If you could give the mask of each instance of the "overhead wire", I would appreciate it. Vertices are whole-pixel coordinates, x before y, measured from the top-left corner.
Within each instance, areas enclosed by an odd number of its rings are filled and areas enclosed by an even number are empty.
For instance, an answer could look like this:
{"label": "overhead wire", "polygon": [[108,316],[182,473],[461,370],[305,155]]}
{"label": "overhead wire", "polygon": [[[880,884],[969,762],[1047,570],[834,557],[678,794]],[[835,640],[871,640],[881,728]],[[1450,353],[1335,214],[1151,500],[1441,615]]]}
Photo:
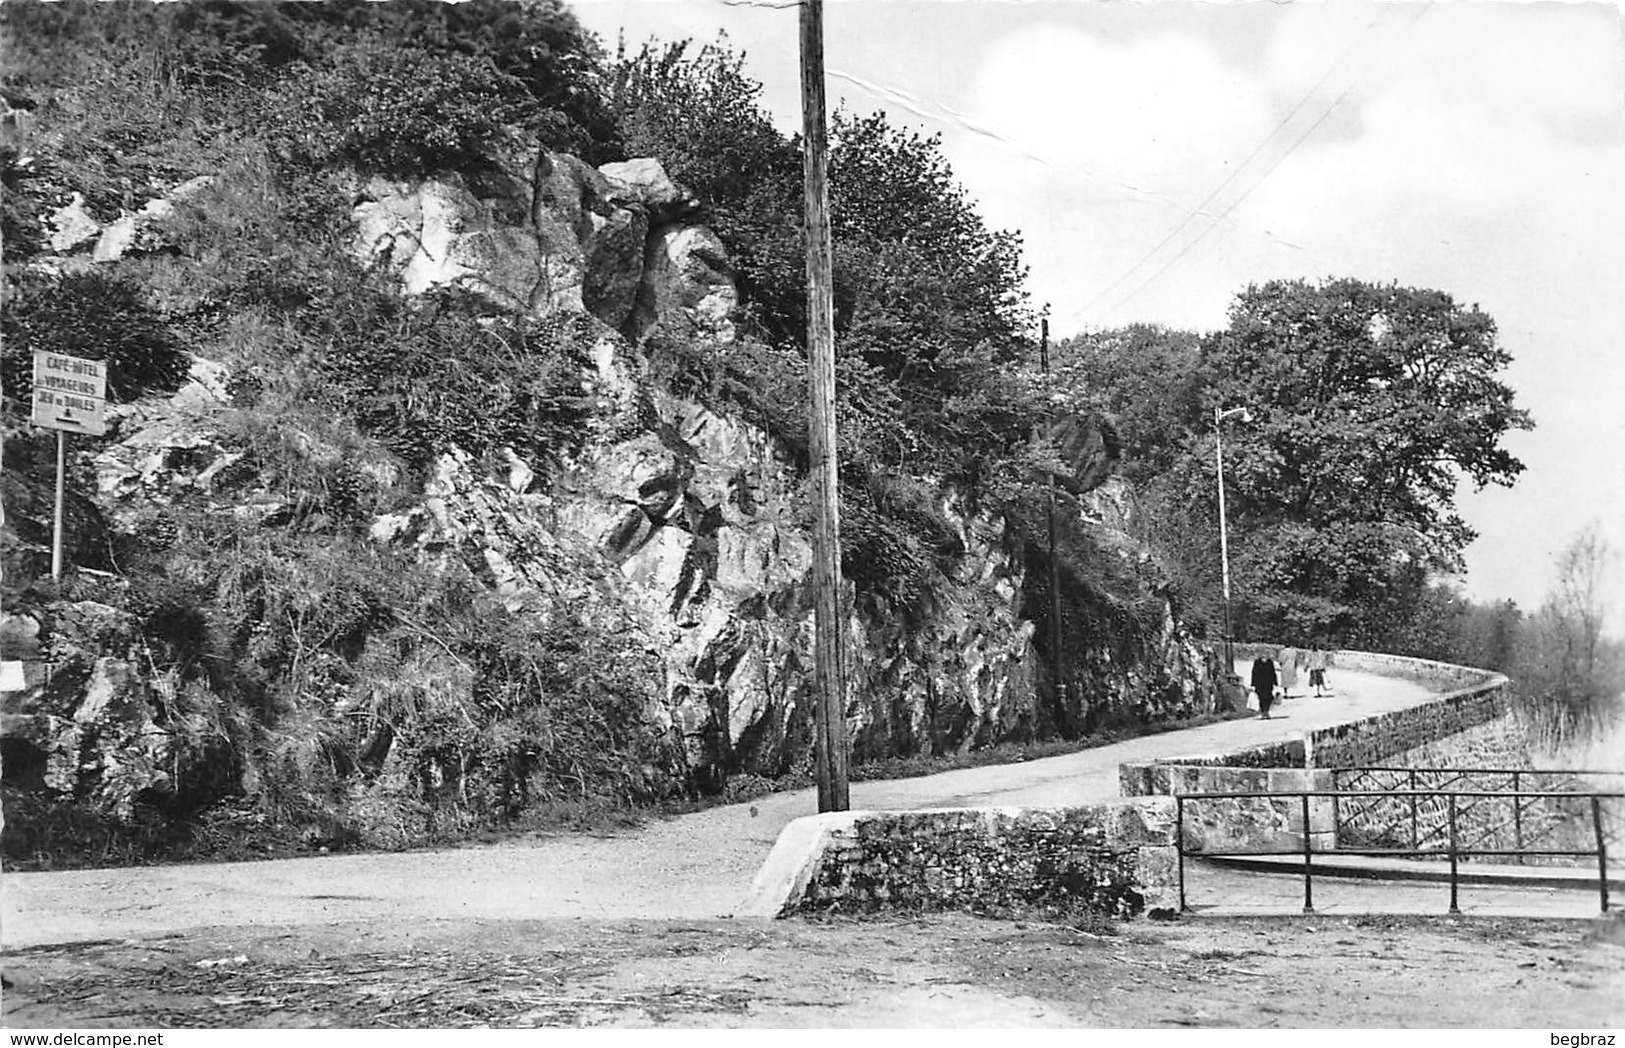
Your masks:
{"label": "overhead wire", "polygon": [[1365,32],[1330,65],[1322,75],[1291,109],[1257,144],[1240,163],[1160,240],[1115,280],[1088,302],[1072,312],[1069,316],[1085,315],[1126,281],[1170,243],[1198,217],[1208,217],[1207,209],[1294,119],[1347,60],[1366,45],[1369,37],[1382,22],[1384,12],[1378,14],[1367,26]]}
{"label": "overhead wire", "polygon": [[[1077,172],[1097,181],[1184,212],[1191,218],[1189,206],[1172,195],[1129,182],[1075,161],[1060,161],[1033,152],[1011,138],[996,131],[941,103],[926,100],[896,87],[838,69],[825,67],[826,78],[845,81],[883,101],[889,102],[923,120],[956,128],[1009,149],[1028,161],[1056,170]],[[799,0],[715,0],[723,6],[775,9],[794,9],[800,6]],[[781,48],[788,55],[791,49]]]}
{"label": "overhead wire", "polygon": [[[1184,258],[1210,234],[1277,170],[1334,112],[1371,70],[1360,70],[1324,111],[1224,209],[1214,216],[1207,210],[1295,119],[1352,55],[1358,54],[1383,21],[1379,13],[1356,42],[1343,52],[1266,136],[1193,208],[1169,195],[1119,179],[1074,161],[1058,162],[1035,153],[1011,139],[939,103],[927,101],[902,90],[837,69],[825,68],[826,76],[847,82],[928,121],[949,125],[1005,147],[1029,161],[1060,170],[1073,170],[1141,197],[1156,200],[1185,213],[1170,232],[1089,302],[1065,315],[1069,319],[1086,315],[1097,303],[1106,298],[1200,218],[1212,219],[1194,238],[1129,293],[1115,300],[1100,315],[1107,316],[1133,299]],[[800,7],[799,0],[718,0],[723,6],[785,9]],[[1407,34],[1431,8],[1420,4],[1416,14],[1399,31]],[[1269,238],[1299,251],[1304,247],[1264,229]]]}
{"label": "overhead wire", "polygon": [[[1356,74],[1354,78],[1310,126],[1233,201],[1204,229],[1172,258],[1126,295],[1113,302],[1100,316],[1108,316],[1142,292],[1187,255],[1212,232],[1309,138],[1353,91],[1371,70],[1367,69]],[[1430,8],[1423,4],[1410,22],[1402,27],[1401,32],[1409,32]]]}
{"label": "overhead wire", "polygon": [[1009,137],[1001,134],[939,103],[929,102],[901,90],[837,69],[825,68],[826,77],[846,81],[923,119],[939,124],[947,124],[1010,149],[1025,159],[1056,170],[1079,172],[1098,181],[1181,210],[1187,210],[1187,205],[1170,195],[1117,178],[1074,161],[1058,161],[1033,152]]}

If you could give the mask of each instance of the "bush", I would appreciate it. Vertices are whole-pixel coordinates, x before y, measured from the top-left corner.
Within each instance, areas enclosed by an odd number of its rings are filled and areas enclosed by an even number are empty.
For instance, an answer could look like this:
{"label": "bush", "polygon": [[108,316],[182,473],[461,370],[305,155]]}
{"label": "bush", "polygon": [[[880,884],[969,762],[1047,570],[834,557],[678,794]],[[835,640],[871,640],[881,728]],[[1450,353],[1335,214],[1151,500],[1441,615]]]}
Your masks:
{"label": "bush", "polygon": [[453,445],[477,457],[504,447],[541,456],[555,455],[578,445],[592,404],[583,394],[581,376],[595,332],[587,316],[556,314],[540,319],[486,316],[482,302],[462,292],[438,292],[415,304],[365,278],[352,284],[335,308],[305,314],[306,336],[325,347],[315,365],[335,385],[342,401],[360,426],[413,466],[425,468]]}
{"label": "bush", "polygon": [[313,160],[343,159],[363,171],[398,177],[429,175],[449,171],[473,171],[488,165],[492,152],[508,140],[509,126],[525,121],[520,86],[485,62],[469,56],[433,54],[378,41],[368,41],[339,49],[314,72],[306,88],[306,101],[320,121],[314,127]]}
{"label": "bush", "polygon": [[115,403],[131,401],[144,394],[176,391],[189,378],[190,356],[165,317],[148,305],[140,286],[97,270],[53,279],[36,276],[22,276],[7,295],[3,315],[3,379],[7,396],[26,400],[32,391],[33,353],[49,351],[107,362],[107,398]]}
{"label": "bush", "polygon": [[47,240],[42,220],[43,205],[36,194],[30,192],[30,183],[38,180],[33,162],[24,162],[12,144],[2,144],[0,148],[0,248],[3,252],[3,261],[9,263],[23,261],[39,253]]}

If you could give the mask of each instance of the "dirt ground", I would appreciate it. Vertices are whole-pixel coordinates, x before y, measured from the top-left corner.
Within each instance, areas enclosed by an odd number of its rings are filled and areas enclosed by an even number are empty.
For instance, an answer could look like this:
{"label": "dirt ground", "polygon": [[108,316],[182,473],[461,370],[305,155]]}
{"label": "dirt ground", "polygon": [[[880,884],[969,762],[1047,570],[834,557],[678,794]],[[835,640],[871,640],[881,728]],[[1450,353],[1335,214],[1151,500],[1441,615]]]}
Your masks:
{"label": "dirt ground", "polygon": [[690,921],[648,920],[442,921],[395,927],[374,922],[276,929],[232,929],[14,950],[5,959],[4,1024],[10,1028],[491,1027],[1332,1027],[1546,1027],[1569,1030],[1625,1026],[1625,919],[1553,920],[1394,917],[1185,919],[1177,921],[1019,920],[938,914],[914,917]]}

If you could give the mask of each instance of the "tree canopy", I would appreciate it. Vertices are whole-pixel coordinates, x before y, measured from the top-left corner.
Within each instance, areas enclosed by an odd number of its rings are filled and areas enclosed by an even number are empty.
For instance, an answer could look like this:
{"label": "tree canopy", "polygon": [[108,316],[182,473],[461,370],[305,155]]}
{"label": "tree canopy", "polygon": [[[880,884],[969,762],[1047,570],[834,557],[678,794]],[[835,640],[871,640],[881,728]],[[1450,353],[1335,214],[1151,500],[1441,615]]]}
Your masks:
{"label": "tree canopy", "polygon": [[1511,359],[1497,342],[1493,319],[1475,307],[1463,307],[1442,291],[1334,278],[1316,284],[1295,279],[1250,286],[1236,297],[1225,329],[1205,337],[1143,325],[1073,340],[1058,349],[1059,370],[1085,387],[1085,397],[1118,420],[1127,472],[1147,485],[1163,513],[1167,552],[1199,589],[1212,583],[1205,561],[1218,559],[1213,409],[1246,407],[1251,421],[1224,424],[1233,575],[1243,627],[1256,636],[1374,643],[1415,614],[1431,577],[1458,570],[1473,533],[1455,510],[1458,483],[1510,485],[1524,467],[1502,444],[1506,434],[1533,424],[1498,375]]}

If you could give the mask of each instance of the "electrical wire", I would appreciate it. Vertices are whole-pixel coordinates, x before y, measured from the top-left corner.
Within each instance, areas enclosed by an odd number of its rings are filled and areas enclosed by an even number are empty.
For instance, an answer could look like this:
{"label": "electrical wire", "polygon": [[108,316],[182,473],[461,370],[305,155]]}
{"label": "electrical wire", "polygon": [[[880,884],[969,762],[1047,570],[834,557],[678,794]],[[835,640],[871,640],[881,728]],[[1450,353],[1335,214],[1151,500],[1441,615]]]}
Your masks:
{"label": "electrical wire", "polygon": [[[1101,315],[1109,315],[1137,296],[1187,255],[1211,233],[1311,136],[1364,79],[1369,69],[1358,74],[1309,127],[1283,154],[1270,164],[1256,180],[1250,185],[1186,246],[1128,294],[1114,301]],[[1424,4],[1406,26],[1400,31],[1408,33],[1431,8]]]}
{"label": "electrical wire", "polygon": [[1115,280],[1092,299],[1071,313],[1069,317],[1085,315],[1126,281],[1170,243],[1198,217],[1208,217],[1207,207],[1216,200],[1290,123],[1305,107],[1348,59],[1365,46],[1370,36],[1382,22],[1384,11],[1368,24],[1365,32],[1328,67],[1325,72],[1282,119],[1258,143],[1252,150],[1209,194],[1154,246]]}
{"label": "electrical wire", "polygon": [[[1074,171],[1142,197],[1155,200],[1184,212],[1183,218],[1162,239],[1090,301],[1067,314],[1068,319],[1084,316],[1149,262],[1200,217],[1212,221],[1170,259],[1127,294],[1117,299],[1100,314],[1105,317],[1132,300],[1191,252],[1231,214],[1323,124],[1369,72],[1369,68],[1356,74],[1347,86],[1300,136],[1229,204],[1215,216],[1207,210],[1302,111],[1348,59],[1359,52],[1382,23],[1381,15],[1369,22],[1363,35],[1337,58],[1296,104],[1224,179],[1193,208],[1168,195],[1111,176],[1075,162],[1057,162],[1026,149],[1013,140],[941,104],[925,100],[894,87],[836,69],[825,68],[826,77],[843,80],[926,121],[947,125],[999,144],[1028,160],[1054,169]],[[790,9],[800,7],[799,0],[717,0],[722,6]],[[1418,5],[1417,13],[1399,31],[1407,34],[1430,9],[1430,5]],[[1271,239],[1299,251],[1303,247],[1264,229]]]}

